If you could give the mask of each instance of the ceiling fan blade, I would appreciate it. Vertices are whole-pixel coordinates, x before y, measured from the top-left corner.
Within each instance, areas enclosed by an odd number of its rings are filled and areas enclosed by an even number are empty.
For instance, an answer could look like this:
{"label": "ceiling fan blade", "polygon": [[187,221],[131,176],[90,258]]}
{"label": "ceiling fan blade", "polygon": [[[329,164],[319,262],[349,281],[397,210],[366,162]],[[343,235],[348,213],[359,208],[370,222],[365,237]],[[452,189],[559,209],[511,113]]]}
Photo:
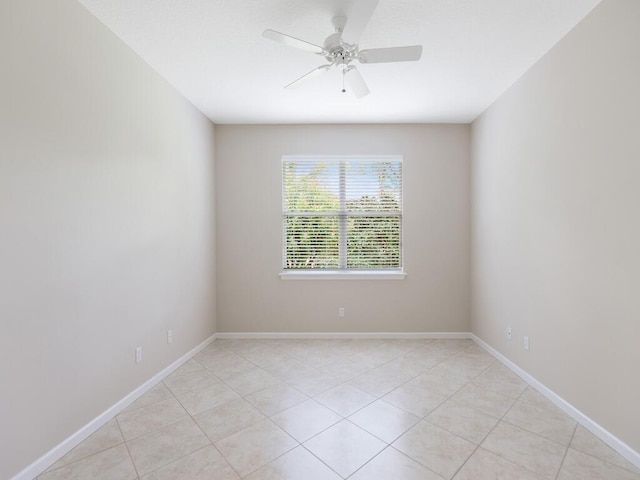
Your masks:
{"label": "ceiling fan blade", "polygon": [[369,94],[370,91],[359,71],[352,65],[345,70],[344,75],[346,80],[349,85],[355,96],[359,99]]}
{"label": "ceiling fan blade", "polygon": [[416,61],[421,58],[423,46],[419,45],[414,46],[396,47],[371,49],[360,50],[358,59],[362,63],[378,63],[393,62]]}
{"label": "ceiling fan blade", "polygon": [[262,35],[263,37],[285,45],[319,54],[324,54],[325,52],[324,48],[306,41],[270,29],[266,29]]}
{"label": "ceiling fan blade", "polygon": [[323,65],[318,67],[289,84],[284,87],[289,89],[298,87],[300,85],[318,76],[322,73],[328,71],[331,67],[331,65]]}
{"label": "ceiling fan blade", "polygon": [[352,9],[348,16],[346,24],[342,33],[342,40],[349,45],[357,45],[361,35],[365,29],[378,3],[378,0],[356,0]]}

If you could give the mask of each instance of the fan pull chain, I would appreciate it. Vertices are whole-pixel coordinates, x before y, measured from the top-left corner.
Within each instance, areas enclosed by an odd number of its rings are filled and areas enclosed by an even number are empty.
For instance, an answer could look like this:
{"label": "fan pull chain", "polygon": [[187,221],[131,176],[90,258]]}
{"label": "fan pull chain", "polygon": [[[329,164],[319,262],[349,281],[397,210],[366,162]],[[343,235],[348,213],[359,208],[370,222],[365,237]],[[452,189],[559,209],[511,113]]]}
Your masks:
{"label": "fan pull chain", "polygon": [[342,93],[346,93],[345,84],[345,79],[346,71],[344,68],[342,72],[343,73],[342,78]]}
{"label": "fan pull chain", "polygon": [[342,73],[342,82],[343,84],[342,93],[346,93],[345,84],[346,66],[344,62],[344,58],[343,56],[343,61],[342,68],[343,66]]}

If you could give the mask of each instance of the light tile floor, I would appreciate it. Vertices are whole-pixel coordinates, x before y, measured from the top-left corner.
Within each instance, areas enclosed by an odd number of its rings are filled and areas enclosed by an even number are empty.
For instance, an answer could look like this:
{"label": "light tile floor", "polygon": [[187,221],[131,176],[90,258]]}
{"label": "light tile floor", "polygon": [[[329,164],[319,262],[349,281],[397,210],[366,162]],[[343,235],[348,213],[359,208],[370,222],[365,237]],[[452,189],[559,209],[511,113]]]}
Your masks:
{"label": "light tile floor", "polygon": [[443,480],[590,480],[640,480],[640,471],[579,425],[477,345],[468,340],[217,340],[39,476],[39,480],[75,479],[284,480]]}

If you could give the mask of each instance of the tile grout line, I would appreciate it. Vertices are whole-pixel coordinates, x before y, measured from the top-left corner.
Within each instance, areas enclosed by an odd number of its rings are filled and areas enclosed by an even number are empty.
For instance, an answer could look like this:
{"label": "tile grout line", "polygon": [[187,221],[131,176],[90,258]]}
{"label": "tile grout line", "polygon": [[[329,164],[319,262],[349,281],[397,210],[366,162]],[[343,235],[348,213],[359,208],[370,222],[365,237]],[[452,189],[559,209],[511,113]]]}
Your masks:
{"label": "tile grout line", "polygon": [[[54,469],[50,467],[46,470],[37,476],[36,479],[45,474],[50,472],[55,471],[83,460],[116,447],[122,445],[126,443],[121,432],[122,441],[107,447],[99,449],[89,454],[79,457],[73,461],[67,462]],[[67,455],[75,450],[76,446],[75,448],[55,462],[54,464],[62,460]],[[113,416],[113,420],[115,420],[117,425],[117,420]],[[89,439],[92,436],[89,436],[85,441]],[[97,433],[100,429],[99,429],[93,433]],[[120,432],[119,424],[118,428]]]}
{"label": "tile grout line", "polygon": [[[385,365],[404,356],[420,347],[414,347],[406,352],[395,357],[394,358],[387,361],[382,364],[375,367],[369,367],[369,369],[361,374],[354,377],[341,383],[335,387],[331,387],[327,389],[322,392],[317,393],[316,395],[319,395],[325,391],[331,390],[331,389],[344,384],[347,384],[354,379],[366,374],[379,367],[383,365]],[[501,421],[505,421],[505,423],[512,425],[512,424],[505,420],[504,419],[504,418],[516,405],[519,401],[521,401],[530,405],[536,405],[531,402],[528,402],[525,400],[523,398],[527,388],[526,387],[525,390],[516,398],[511,406],[507,410],[500,418]],[[462,387],[448,397],[447,400],[451,400],[453,396],[463,388],[468,385],[473,383],[473,380],[483,373],[485,371],[491,367],[493,365],[488,365],[484,370],[471,379]],[[458,354],[470,347],[469,345],[468,347],[453,354],[448,356],[439,362],[423,372],[424,373],[428,371],[447,360],[454,357]],[[396,389],[407,384],[422,374],[418,374],[418,375],[412,377],[397,387],[396,388]],[[493,393],[497,393],[480,385],[472,384],[479,388],[483,390],[489,391]],[[372,395],[375,397],[380,400],[386,401],[382,399],[386,394],[385,394],[381,396],[377,395]],[[523,430],[535,435],[539,436],[539,434],[530,431],[526,429],[523,429]],[[353,355],[345,357],[341,357],[344,359],[350,359]],[[519,465],[507,459],[504,459],[510,463],[517,465]],[[573,434],[575,435],[575,429],[577,428],[577,424],[575,428],[574,426],[574,430]],[[316,367],[310,367],[313,368],[317,371],[319,369]],[[467,406],[470,408],[475,409],[473,406]],[[353,385],[351,385],[352,387],[357,388],[359,388]],[[362,408],[357,411],[367,407],[363,406]],[[522,427],[515,425],[518,428],[522,428]],[[438,409],[441,404],[435,408]],[[549,439],[547,440],[550,440],[555,442],[555,440]],[[436,409],[433,409],[430,413],[434,411]],[[527,384],[527,387],[531,386]],[[354,415],[357,412],[353,412]],[[545,439],[547,438],[545,437],[541,437]],[[567,450],[570,447],[566,447]],[[566,450],[565,452],[565,457],[566,455]],[[368,393],[370,392],[366,392],[364,393]],[[425,415],[425,417],[423,419],[427,417]],[[344,417],[342,418],[346,418],[348,417]],[[592,458],[596,458],[598,457],[594,457]],[[494,361],[492,364],[495,363]],[[491,432],[487,435],[488,436]],[[286,380],[285,383],[287,383]],[[507,398],[509,398],[508,395]],[[273,347],[276,348],[278,347]],[[494,359],[495,361],[495,356]],[[332,363],[334,362],[329,362]],[[388,394],[389,392],[386,393]],[[486,435],[485,438],[486,440]],[[631,472],[634,473],[636,472]]]}
{"label": "tile grout line", "polygon": [[[220,452],[223,457],[231,466],[240,478],[245,478],[259,470],[267,466],[276,460],[282,457],[302,445],[298,440],[293,437],[287,432],[274,422],[268,417],[263,421],[269,421],[277,428],[294,441],[296,445],[274,458],[269,461],[265,464],[259,466],[242,477],[237,471],[230,463],[226,458],[222,452]],[[245,429],[239,431],[247,430]],[[221,441],[225,439],[221,439]]]}
{"label": "tile grout line", "polygon": [[[517,403],[522,397],[526,391],[526,387],[523,391],[504,414],[500,417],[498,417],[498,421],[483,438],[477,445],[473,452],[471,453],[463,463],[455,472],[452,477],[453,479],[457,475],[473,456],[482,446],[484,442],[498,426],[503,421],[510,424],[504,418],[514,407]],[[510,463],[533,473],[540,476],[537,472],[533,472],[533,471],[525,467],[490,450],[486,450],[495,455]],[[473,380],[481,375],[494,365],[498,360],[491,355],[494,359],[494,362],[486,368],[480,373],[467,382],[464,386],[471,384]],[[440,426],[435,425],[450,433],[459,437],[460,436]],[[455,402],[452,398],[454,394],[447,399]],[[462,389],[465,387],[461,387],[456,393]],[[425,421],[434,424],[428,421],[425,416]],[[522,427],[519,427],[516,425],[517,429]],[[529,385],[527,382],[527,388]],[[469,406],[468,408],[474,408]],[[438,407],[432,411],[435,411]],[[534,434],[534,432],[528,432]],[[522,430],[528,431],[524,429]]]}
{"label": "tile grout line", "polygon": [[513,404],[503,416],[500,420],[507,424],[520,429],[531,434],[535,435],[544,439],[555,443],[568,449],[572,440],[578,425],[578,422],[577,422],[567,415],[565,413],[564,415],[576,424],[573,428],[572,434],[568,444],[564,444],[557,440],[533,431],[520,425],[514,423],[505,418],[517,405],[520,401],[528,405],[538,406],[534,404],[523,399],[526,392],[531,386],[527,382],[527,387]]}
{"label": "tile grout line", "polygon": [[[312,400],[323,406],[325,408],[327,408],[332,411],[339,415],[342,419],[337,422],[327,427],[321,431],[317,433],[305,441],[306,442],[319,435],[333,426],[343,421],[347,421],[356,427],[362,429],[362,427],[360,427],[349,420],[349,417],[353,415],[375,402],[379,400],[385,401],[380,396],[376,395],[372,395],[375,398],[373,401],[363,406],[346,417],[323,404],[317,401],[315,397],[320,395],[328,391],[343,385],[348,385],[352,387],[365,393],[371,395],[371,394],[360,389],[352,385],[349,385],[350,381],[359,376],[367,373],[378,367],[368,367],[368,370],[359,375],[357,375],[341,383],[322,392],[317,393],[316,395],[309,398]],[[391,446],[391,444],[383,441],[386,446],[379,452],[361,466],[355,471],[348,476],[350,477],[372,460],[385,450]],[[298,443],[302,447],[325,465],[332,471],[333,471],[339,476],[341,476],[321,459],[319,458],[304,445],[304,443]],[[406,354],[399,355],[385,363],[392,361]],[[379,438],[378,437],[363,429],[363,431],[370,435],[371,435],[375,438]],[[346,359],[350,359],[350,357],[345,357]],[[311,367],[317,371],[317,368]],[[407,383],[411,380],[406,380],[408,381],[404,383]],[[319,373],[325,373],[324,371]],[[330,362],[333,363],[335,362]],[[359,362],[354,362],[357,363]],[[378,439],[381,440],[383,439]]]}
{"label": "tile grout line", "polygon": [[136,478],[139,480],[140,478],[140,474],[134,460],[128,445],[127,441],[124,436],[123,432],[116,414],[114,418],[115,420],[121,435],[124,442],[125,447],[127,451],[128,456],[136,474]]}
{"label": "tile grout line", "polygon": [[559,476],[567,456],[569,449],[574,437],[577,430],[578,424],[576,423],[573,430],[571,437],[568,444],[566,448],[561,462],[554,478],[557,480]]}
{"label": "tile grout line", "polygon": [[300,446],[303,448],[310,454],[338,476],[339,477],[345,479],[343,478],[346,478],[341,475],[329,465],[316,455],[303,444],[301,442]]}
{"label": "tile grout line", "polygon": [[[471,458],[481,447],[484,442],[491,434],[504,418],[513,407],[517,401],[517,398],[512,405],[502,416],[498,418],[498,421],[485,436],[479,443],[472,453],[473,454],[469,455],[465,461],[454,474],[452,477],[453,479],[468,462]],[[515,465],[517,465],[523,468],[522,466],[503,457],[499,455],[498,456]],[[491,367],[487,367],[480,375],[486,371],[486,370]],[[467,385],[471,383],[474,380],[471,380]],[[523,392],[520,396],[524,395],[524,390]],[[496,452],[490,452],[497,455]],[[474,379],[478,377],[476,376]]]}
{"label": "tile grout line", "polygon": [[[501,416],[499,421],[493,428],[490,433],[486,436],[478,447],[478,448],[482,447],[482,444],[502,421],[506,423],[529,433],[546,439],[546,438],[539,435],[534,432],[530,432],[523,428],[512,424],[503,419],[511,410],[516,404],[524,394],[526,392],[526,388],[518,397],[514,402],[512,406]],[[507,458],[500,454],[492,450],[484,449],[489,452],[512,464],[524,469],[542,478],[543,478],[543,475],[539,473],[534,471],[529,468],[518,463],[512,460]],[[527,387],[530,386],[526,381]]]}
{"label": "tile grout line", "polygon": [[[579,453],[590,457],[601,462],[618,469],[621,469],[636,476],[638,480],[640,480],[640,471],[634,471],[622,466],[616,464],[604,459],[583,451],[569,445],[568,449],[571,449]],[[618,452],[613,451],[618,455]],[[625,460],[624,457],[620,457]],[[577,425],[580,426],[580,424]]]}
{"label": "tile grout line", "polygon": [[[500,422],[502,418],[501,416],[496,423],[477,445],[471,453],[454,473],[451,477],[453,479],[468,462],[481,446],[485,439],[490,435]],[[493,355],[494,361],[478,374],[453,393],[443,402],[437,407],[432,410],[423,420],[435,425],[427,420],[426,417],[436,410],[447,401],[456,401],[452,399],[456,394],[472,382],[476,378],[488,370],[497,360]],[[440,426],[436,425],[437,427],[441,428],[451,434],[461,438],[460,436]],[[487,415],[486,413],[469,406],[466,407]]]}
{"label": "tile grout line", "polygon": [[[188,418],[202,431],[200,427],[174,393],[170,388],[164,385],[170,393],[187,415],[185,418],[167,424],[152,430],[136,437],[134,437],[128,440],[125,439],[125,443],[135,469],[138,474],[139,479],[140,475],[134,461],[129,448],[128,442],[144,437],[146,435],[157,432],[163,428],[177,424]],[[183,459],[199,450],[207,446],[201,448],[173,460],[169,462],[159,466],[148,472],[145,475],[149,474]],[[202,432],[210,443],[212,443],[208,436],[203,432]],[[162,402],[156,402],[148,406],[155,405]],[[118,427],[121,428],[118,420]],[[161,382],[164,384],[164,380]],[[140,408],[146,408],[145,406]]]}
{"label": "tile grout line", "polygon": [[[450,400],[459,391],[471,382],[474,377],[470,380],[463,379],[452,374],[456,378],[467,381],[466,383],[457,389],[447,397],[442,396],[446,399],[429,411],[426,415],[421,417],[416,415],[388,402],[381,397],[378,397],[376,401],[378,400],[383,401],[394,407],[404,411],[420,419],[417,422],[399,435],[391,442],[387,442],[381,439],[380,438],[364,429],[363,430],[386,443],[386,447],[377,454],[362,465],[354,472],[348,477],[350,477],[369,463],[383,452],[388,448],[392,448],[413,461],[419,464],[423,467],[432,472],[438,475],[437,472],[434,472],[426,466],[402,452],[393,447],[393,443],[422,421],[424,421],[430,424],[442,429],[455,436],[464,440],[466,440],[458,435],[428,421],[426,417],[436,410],[445,403]],[[395,389],[391,391],[393,391],[409,383],[419,377],[428,372],[442,363],[454,357],[473,345],[470,345],[465,348],[447,357],[441,361],[435,364],[421,373],[408,380],[403,384],[399,386]],[[487,369],[496,361],[494,357],[494,361],[490,363],[487,367],[476,375],[476,377],[481,374]],[[466,462],[479,446],[479,443],[473,453],[466,459],[464,463]],[[399,358],[404,355],[399,356],[395,358]],[[361,409],[359,411],[367,407],[366,406]],[[351,415],[355,415],[356,411]],[[360,428],[357,424],[353,424]]]}

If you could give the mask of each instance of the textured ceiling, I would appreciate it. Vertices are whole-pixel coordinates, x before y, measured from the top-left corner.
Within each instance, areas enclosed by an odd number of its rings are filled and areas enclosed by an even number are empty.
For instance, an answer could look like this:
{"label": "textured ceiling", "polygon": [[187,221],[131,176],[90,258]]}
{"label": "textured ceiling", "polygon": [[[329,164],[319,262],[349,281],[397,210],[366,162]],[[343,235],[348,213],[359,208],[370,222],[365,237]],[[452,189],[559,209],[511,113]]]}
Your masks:
{"label": "textured ceiling", "polygon": [[425,47],[419,62],[358,65],[359,69],[369,86],[372,94],[358,101],[349,93],[342,93],[342,76],[336,69],[292,91],[282,87],[325,62],[315,54],[294,49],[262,38],[261,33],[268,27],[319,44],[333,31],[330,18],[337,15],[347,15],[355,0],[79,0],[87,8],[200,110],[216,123],[411,123],[442,122],[465,123],[473,120],[598,4],[601,0],[381,0],[360,41],[361,49],[421,44]]}

